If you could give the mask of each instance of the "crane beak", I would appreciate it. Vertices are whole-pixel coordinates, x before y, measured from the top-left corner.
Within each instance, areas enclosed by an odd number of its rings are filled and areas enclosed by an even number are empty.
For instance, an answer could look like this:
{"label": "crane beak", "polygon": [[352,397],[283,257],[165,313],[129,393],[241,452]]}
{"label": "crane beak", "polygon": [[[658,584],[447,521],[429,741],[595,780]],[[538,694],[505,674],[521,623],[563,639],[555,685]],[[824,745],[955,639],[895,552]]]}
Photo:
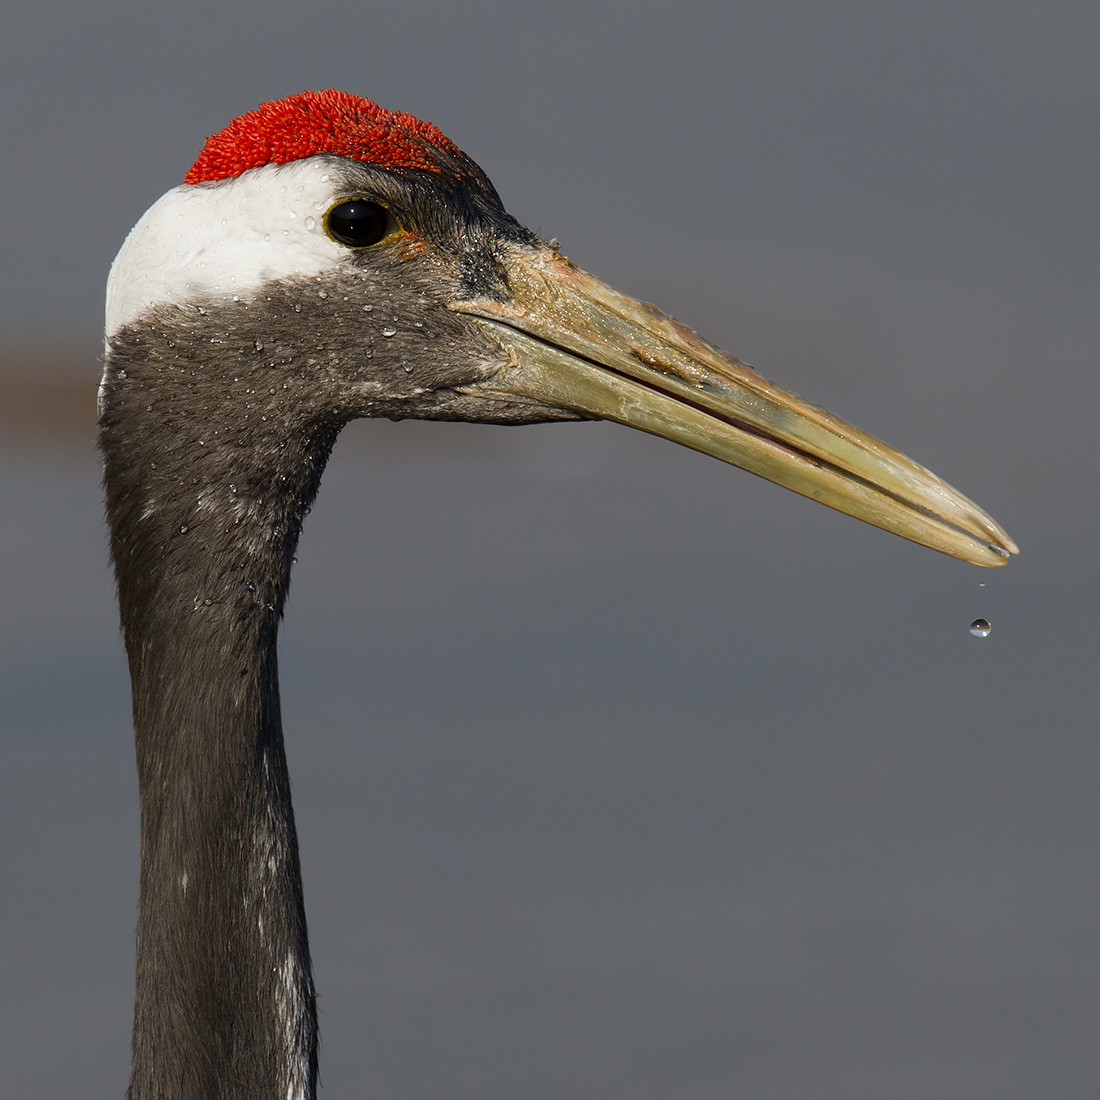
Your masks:
{"label": "crane beak", "polygon": [[479,396],[526,400],[571,410],[594,419],[607,419],[669,439],[742,468],[863,521],[949,555],[982,566],[1002,566],[1019,548],[994,520],[951,486],[883,442],[775,385],[658,309],[617,293],[549,247],[517,248],[503,263],[511,296],[506,302],[487,299],[455,301],[450,308],[477,317],[491,328],[510,355],[510,364],[491,378],[462,390]]}

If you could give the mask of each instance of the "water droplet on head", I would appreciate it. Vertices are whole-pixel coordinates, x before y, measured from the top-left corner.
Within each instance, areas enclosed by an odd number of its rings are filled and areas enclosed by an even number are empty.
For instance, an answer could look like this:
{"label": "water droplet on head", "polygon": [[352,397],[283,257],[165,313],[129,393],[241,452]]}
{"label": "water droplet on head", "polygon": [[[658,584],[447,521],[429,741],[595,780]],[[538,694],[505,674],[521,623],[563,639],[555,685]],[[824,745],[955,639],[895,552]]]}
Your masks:
{"label": "water droplet on head", "polygon": [[363,311],[370,312],[374,309],[373,305],[367,304],[362,307]]}
{"label": "water droplet on head", "polygon": [[294,307],[294,311],[300,313],[302,308],[300,303],[295,303],[293,309]]}
{"label": "water droplet on head", "polygon": [[313,230],[316,225],[316,219],[312,216],[307,216],[304,223],[306,228],[309,230]]}
{"label": "water droplet on head", "polygon": [[983,638],[987,637],[991,632],[992,627],[988,620],[981,618],[977,618],[970,624],[969,631],[973,636]]}
{"label": "water droplet on head", "polygon": [[403,370],[407,373],[412,373],[413,368],[411,364],[407,362],[402,362],[402,366]]}
{"label": "water droplet on head", "polygon": [[188,530],[188,526],[186,525],[181,525],[179,529],[180,533],[186,533]]}
{"label": "water droplet on head", "polygon": [[235,294],[232,299],[235,303],[240,301],[240,296]]}
{"label": "water droplet on head", "polygon": [[328,298],[328,292],[322,288],[318,293],[319,297],[326,299]]}
{"label": "water droplet on head", "polygon": [[386,326],[381,329],[382,336],[388,338],[393,337],[396,333],[396,329],[391,326]]}

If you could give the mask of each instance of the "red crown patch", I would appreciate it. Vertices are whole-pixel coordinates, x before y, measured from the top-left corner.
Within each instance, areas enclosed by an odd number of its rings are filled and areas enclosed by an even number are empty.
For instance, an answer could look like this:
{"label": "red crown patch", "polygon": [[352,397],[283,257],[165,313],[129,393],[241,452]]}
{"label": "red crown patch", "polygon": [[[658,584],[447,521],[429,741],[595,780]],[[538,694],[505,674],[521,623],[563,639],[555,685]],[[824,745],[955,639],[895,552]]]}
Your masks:
{"label": "red crown patch", "polygon": [[338,155],[387,167],[416,168],[443,174],[433,151],[464,162],[465,156],[437,127],[404,113],[387,111],[368,99],[331,89],[320,92],[305,91],[280,100],[267,102],[233,120],[227,127],[210,137],[183,182],[189,184],[232,178],[250,169],[269,164],[284,164],[319,153]]}

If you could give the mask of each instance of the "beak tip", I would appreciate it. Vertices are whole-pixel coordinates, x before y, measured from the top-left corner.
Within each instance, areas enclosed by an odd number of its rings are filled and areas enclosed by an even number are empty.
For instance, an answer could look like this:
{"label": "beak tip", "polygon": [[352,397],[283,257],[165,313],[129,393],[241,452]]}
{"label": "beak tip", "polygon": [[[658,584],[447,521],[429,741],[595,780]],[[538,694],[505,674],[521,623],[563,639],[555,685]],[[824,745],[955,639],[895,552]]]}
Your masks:
{"label": "beak tip", "polygon": [[1012,557],[1020,553],[1018,545],[1006,535],[999,543],[988,543],[988,549],[996,556],[994,560],[981,563],[994,568],[1006,565]]}

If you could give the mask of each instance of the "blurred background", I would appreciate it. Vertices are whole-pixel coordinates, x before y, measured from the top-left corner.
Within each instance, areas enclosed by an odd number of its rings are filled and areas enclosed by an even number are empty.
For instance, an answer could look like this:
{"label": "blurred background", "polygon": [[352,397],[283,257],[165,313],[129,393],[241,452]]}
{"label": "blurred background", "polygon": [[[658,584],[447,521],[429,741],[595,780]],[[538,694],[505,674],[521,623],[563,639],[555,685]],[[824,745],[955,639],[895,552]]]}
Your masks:
{"label": "blurred background", "polygon": [[[1100,922],[1097,511],[1100,8],[1094,3],[962,2],[508,3],[49,2],[10,9],[0,49],[4,166],[0,182],[0,1062],[10,1097],[121,1098],[127,1078],[139,848],[127,681],[115,614],[93,441],[102,289],[112,255],[143,210],[183,176],[208,134],[263,100],[334,85],[434,121],[486,169],[512,212],[614,286],[658,304],[770,376],[913,455],[990,510],[1023,548],[1006,569],[984,572],[913,546],[676,446],[604,423],[522,428],[357,422],[343,433],[302,541],[281,647],[281,680],[322,1022],[322,1095],[421,1098],[1071,1099],[1100,1096]],[[967,632],[978,615],[993,623],[984,641]]]}

